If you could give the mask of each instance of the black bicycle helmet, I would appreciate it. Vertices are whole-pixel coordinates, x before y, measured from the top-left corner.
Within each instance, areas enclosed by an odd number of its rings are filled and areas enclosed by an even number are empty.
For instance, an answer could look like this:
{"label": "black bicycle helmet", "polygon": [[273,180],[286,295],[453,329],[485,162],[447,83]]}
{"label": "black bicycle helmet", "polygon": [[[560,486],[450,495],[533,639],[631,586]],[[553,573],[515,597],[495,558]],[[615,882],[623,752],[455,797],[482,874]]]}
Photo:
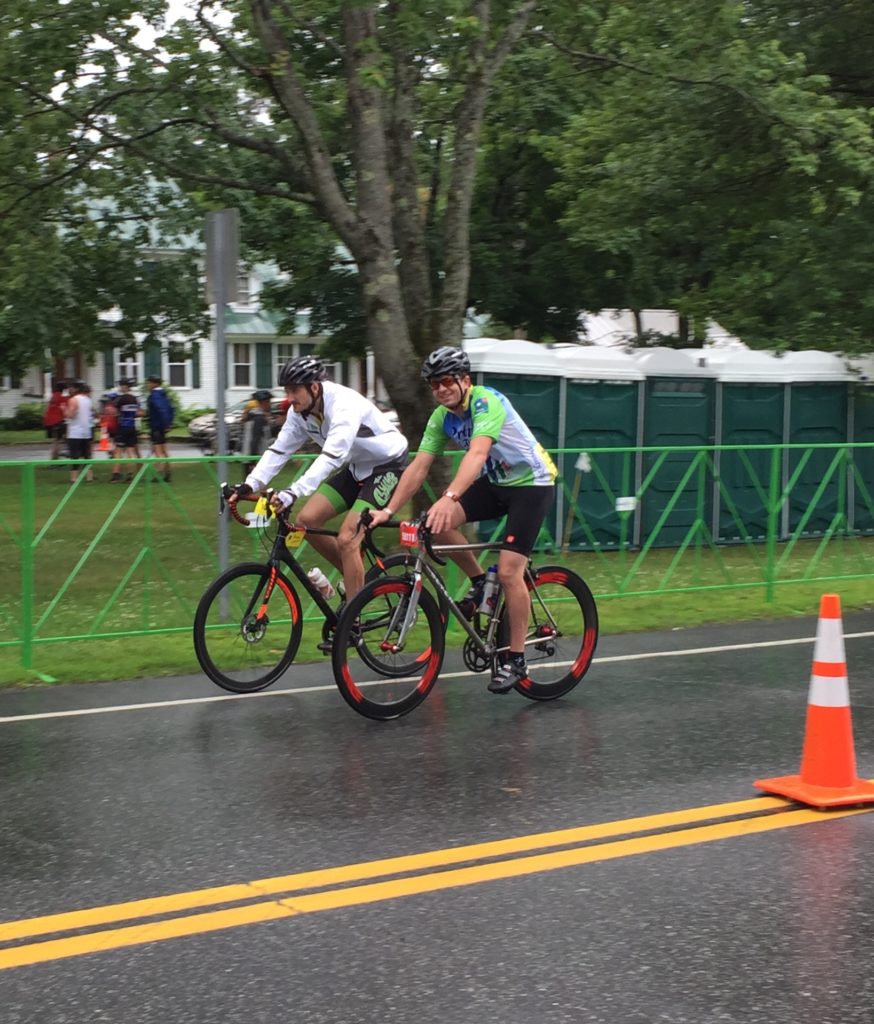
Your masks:
{"label": "black bicycle helmet", "polygon": [[324,381],[327,377],[327,371],[323,362],[320,358],[313,356],[301,356],[286,363],[279,372],[279,387],[287,387],[297,385],[302,385]]}
{"label": "black bicycle helmet", "polygon": [[459,377],[470,374],[470,361],[468,356],[461,348],[450,346],[442,346],[430,353],[423,363],[421,373],[425,380],[446,376]]}

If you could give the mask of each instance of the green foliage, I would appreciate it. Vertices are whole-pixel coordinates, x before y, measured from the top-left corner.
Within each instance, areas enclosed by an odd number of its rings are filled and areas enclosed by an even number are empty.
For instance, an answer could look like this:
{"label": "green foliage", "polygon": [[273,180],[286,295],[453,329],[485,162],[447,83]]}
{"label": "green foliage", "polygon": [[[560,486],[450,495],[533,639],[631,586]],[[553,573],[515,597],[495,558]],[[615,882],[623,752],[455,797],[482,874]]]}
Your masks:
{"label": "green foliage", "polygon": [[[627,306],[671,306],[694,318],[713,317],[753,346],[852,349],[869,348],[874,316],[863,269],[874,255],[867,228],[871,214],[869,196],[874,168],[871,91],[850,92],[825,70],[843,69],[843,47],[861,28],[850,7],[874,30],[874,14],[851,3],[838,4],[837,20],[821,7],[814,18],[807,4],[663,3],[614,3],[587,47],[610,58],[600,66],[579,56],[569,59],[580,67],[603,67],[601,88],[567,120],[562,132],[543,140],[546,153],[559,164],[561,180],[552,192],[564,206],[563,224],[574,244],[593,247],[626,262]],[[797,31],[802,20],[810,32]]]}
{"label": "green foliage", "polygon": [[22,403],[17,406],[14,415],[6,420],[5,425],[9,430],[30,430],[42,427],[45,403]]}

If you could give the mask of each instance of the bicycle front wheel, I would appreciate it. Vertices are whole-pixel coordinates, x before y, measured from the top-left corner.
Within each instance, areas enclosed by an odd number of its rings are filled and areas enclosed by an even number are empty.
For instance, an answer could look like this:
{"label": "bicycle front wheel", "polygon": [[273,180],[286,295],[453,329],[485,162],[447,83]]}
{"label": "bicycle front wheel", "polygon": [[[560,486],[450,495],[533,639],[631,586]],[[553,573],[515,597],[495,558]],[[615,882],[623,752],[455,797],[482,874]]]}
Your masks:
{"label": "bicycle front wheel", "polygon": [[344,699],[358,713],[377,720],[388,720],[407,714],[425,699],[436,681],[442,662],[444,650],[444,623],[434,597],[424,587],[419,591],[414,623],[407,633],[402,648],[398,642],[414,591],[414,582],[406,577],[384,576],[370,581],[347,605],[336,629],[332,655],[332,664],[336,683]]}
{"label": "bicycle front wheel", "polygon": [[302,634],[302,611],[298,596],[282,573],[263,564],[245,563],[229,568],[211,584],[199,602],[194,621],[194,645],[198,660],[205,674],[220,687],[235,693],[252,693],[266,688],[286,671],[297,653]]}
{"label": "bicycle front wheel", "polygon": [[[385,575],[402,576],[410,572],[416,563],[417,556],[408,550],[388,555],[378,563],[373,564],[367,571],[365,577],[365,583]],[[444,621],[448,621],[449,613],[448,602],[442,592],[432,588],[431,592],[437,601],[441,616]]]}
{"label": "bicycle front wheel", "polygon": [[[551,700],[565,695],[579,683],[589,668],[595,651],[599,633],[597,607],[588,585],[575,573],[561,566],[547,564],[526,575],[531,601],[525,644],[528,677],[515,687],[518,692],[533,700]],[[506,649],[509,645],[509,628],[504,614],[498,628],[498,647]]]}

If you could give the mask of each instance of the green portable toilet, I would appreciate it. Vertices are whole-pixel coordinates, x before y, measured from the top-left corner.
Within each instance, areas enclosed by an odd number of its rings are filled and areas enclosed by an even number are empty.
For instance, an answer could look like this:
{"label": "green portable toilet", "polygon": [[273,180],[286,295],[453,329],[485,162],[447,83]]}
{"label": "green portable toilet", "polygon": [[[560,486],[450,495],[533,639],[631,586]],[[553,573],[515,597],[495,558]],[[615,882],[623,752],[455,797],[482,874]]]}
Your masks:
{"label": "green portable toilet", "polygon": [[[643,452],[641,472],[640,544],[646,543],[658,528],[653,543],[659,546],[677,546],[683,542],[700,514],[708,530],[712,527],[712,474],[707,473],[702,481],[694,472],[684,485],[680,486],[696,455],[695,449],[714,444],[714,372],[703,359],[696,361],[681,351],[664,348],[638,349],[633,355],[646,378],[644,386],[643,443],[645,447],[672,448],[689,447],[692,451],[673,451],[666,455],[656,452]],[[659,528],[659,524],[666,511],[667,516]]]}
{"label": "green portable toilet", "polygon": [[[737,450],[720,452],[716,456],[717,482],[714,491],[716,534],[720,541],[759,540],[766,539],[768,527],[767,497],[770,487],[773,452],[766,450],[757,450],[754,446],[782,445],[787,428],[785,416],[787,390],[785,361],[767,352],[741,349],[729,351],[717,365],[717,389],[716,444],[741,447]],[[783,460],[781,455],[778,465],[780,485],[783,477]]]}
{"label": "green portable toilet", "polygon": [[639,478],[640,460],[637,452],[592,452],[602,448],[634,449],[639,447],[641,398],[644,376],[633,357],[620,347],[568,345],[554,348],[556,359],[561,368],[565,391],[561,447],[580,450],[581,455],[569,454],[560,457],[560,468],[564,482],[560,520],[562,546],[615,548],[633,543],[637,535],[637,513],[633,501]]}
{"label": "green portable toilet", "polygon": [[[851,376],[843,359],[833,353],[809,351],[789,352],[782,359],[790,385],[787,443],[800,445],[845,444],[848,439],[848,386]],[[801,537],[820,535],[829,529],[839,508],[843,483],[840,472],[831,469],[837,451],[824,449],[812,452],[806,460],[804,450],[788,451],[787,468],[789,480],[800,467],[800,474],[792,490],[786,510],[785,531],[790,535],[798,532]],[[824,488],[817,501],[815,497],[824,483]]]}
{"label": "green portable toilet", "polygon": [[[854,375],[853,380],[849,386],[849,400],[850,440],[855,443],[874,443],[874,355],[850,361]],[[853,455],[854,471],[850,473],[848,486],[852,528],[858,531],[868,533],[874,532],[874,448],[855,450]]]}
{"label": "green portable toilet", "polygon": [[[549,450],[559,447],[559,411],[562,382],[560,369],[556,363],[554,351],[550,347],[523,340],[503,340],[477,339],[464,345],[470,357],[474,381],[494,388],[507,397],[543,447]],[[554,546],[558,528],[558,504],[555,504],[544,525],[549,537],[542,536],[539,548]],[[490,536],[498,523],[489,521],[480,524],[480,536]]]}

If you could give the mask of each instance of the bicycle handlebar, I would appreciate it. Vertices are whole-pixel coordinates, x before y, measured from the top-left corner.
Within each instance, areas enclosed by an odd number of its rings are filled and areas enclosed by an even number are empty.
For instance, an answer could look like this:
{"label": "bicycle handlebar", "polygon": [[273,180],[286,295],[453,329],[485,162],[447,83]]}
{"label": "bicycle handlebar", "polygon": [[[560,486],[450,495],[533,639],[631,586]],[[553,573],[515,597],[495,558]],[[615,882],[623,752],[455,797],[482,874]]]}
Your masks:
{"label": "bicycle handlebar", "polygon": [[[427,512],[423,512],[411,525],[415,526],[420,540],[429,558],[439,565],[444,566],[448,563],[434,551],[432,544],[432,533],[426,524]],[[359,519],[359,525],[365,529],[365,543],[375,555],[381,558],[385,557],[383,552],[378,549],[372,539],[372,535],[374,528],[370,526],[371,516],[370,510],[364,510]],[[402,526],[401,521],[389,520],[375,528],[391,527],[396,528]]]}
{"label": "bicycle handlebar", "polygon": [[[300,531],[317,535],[337,537],[336,531],[299,525],[291,521],[288,516],[288,510],[274,507],[270,502],[276,492],[271,488],[266,491],[263,496],[268,504],[269,514],[275,517],[284,529],[289,533]],[[240,524],[249,527],[251,522],[237,511],[236,503],[231,504],[228,499],[234,492],[234,488],[226,482],[220,485],[220,513],[227,507],[232,517]],[[366,549],[377,559],[381,559],[386,556],[377,548],[372,538],[371,531],[366,529],[363,543]],[[254,491],[247,495],[238,495],[238,499],[256,503],[263,497]],[[362,520],[369,514],[366,509],[361,518],[362,524],[366,526]]]}

